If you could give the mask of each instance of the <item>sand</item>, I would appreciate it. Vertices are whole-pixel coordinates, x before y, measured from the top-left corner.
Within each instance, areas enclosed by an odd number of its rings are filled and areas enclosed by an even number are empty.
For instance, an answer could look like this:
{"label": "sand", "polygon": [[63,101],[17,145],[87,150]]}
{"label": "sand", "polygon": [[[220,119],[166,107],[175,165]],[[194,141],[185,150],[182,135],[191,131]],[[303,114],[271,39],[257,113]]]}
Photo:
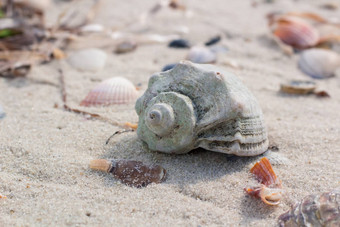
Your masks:
{"label": "sand", "polygon": [[[148,78],[167,64],[184,59],[187,49],[170,49],[164,44],[153,44],[140,46],[133,52],[118,56],[107,50],[108,57],[106,67],[97,73],[77,71],[63,61],[57,61],[35,67],[26,78],[6,79],[0,77],[0,102],[7,115],[0,123],[0,192],[7,199],[0,199],[0,226],[221,226],[275,226],[279,215],[286,211],[297,201],[309,194],[328,191],[340,186],[340,81],[339,76],[325,80],[316,80],[319,90],[327,90],[331,98],[323,99],[312,96],[291,96],[278,93],[280,83],[293,79],[311,79],[297,69],[297,55],[287,58],[269,38],[265,15],[273,11],[312,11],[327,17],[339,17],[339,10],[333,11],[320,8],[320,4],[327,1],[279,1],[269,4],[259,0],[256,7],[252,7],[252,1],[193,1],[183,1],[193,14],[191,18],[184,17],[183,13],[167,9],[156,15],[145,32],[167,35],[178,34],[178,27],[187,26],[189,33],[180,35],[196,44],[202,43],[219,33],[223,38],[221,44],[228,48],[228,52],[219,55],[216,65],[237,74],[254,94],[262,107],[268,129],[270,144],[278,146],[280,151],[269,151],[266,155],[273,158],[273,168],[283,183],[285,193],[280,206],[270,207],[258,200],[245,195],[243,188],[256,182],[249,172],[250,167],[263,156],[251,157],[233,157],[200,149],[184,155],[169,155],[149,151],[133,132],[116,135],[105,145],[106,140],[120,128],[98,120],[90,120],[83,116],[62,110],[58,68],[62,68],[64,73],[69,105],[73,107],[102,115],[116,121],[137,123],[138,119],[133,104],[99,108],[93,107],[88,108],[80,107],[79,103],[98,82],[114,76],[122,76],[129,79],[136,85],[141,84],[141,93],[146,89]],[[140,189],[128,187],[116,181],[112,176],[88,169],[90,160],[100,158],[130,159],[161,165],[168,171],[166,182]],[[105,1],[94,21],[108,27],[117,26],[137,17],[154,5],[156,1],[134,1]],[[59,3],[51,11],[50,21],[68,3]],[[240,66],[234,69],[224,63],[233,60]]]}

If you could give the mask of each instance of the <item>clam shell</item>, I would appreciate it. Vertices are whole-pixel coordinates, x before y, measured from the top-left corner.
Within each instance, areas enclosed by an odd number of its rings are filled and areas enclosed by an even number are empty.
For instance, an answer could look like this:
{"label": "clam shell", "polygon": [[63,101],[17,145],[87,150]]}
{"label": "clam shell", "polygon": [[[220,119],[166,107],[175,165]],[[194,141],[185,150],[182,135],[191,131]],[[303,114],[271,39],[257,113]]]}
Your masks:
{"label": "clam shell", "polygon": [[306,74],[314,78],[320,78],[318,79],[328,78],[334,76],[334,74],[337,68],[340,67],[340,57],[337,53],[330,50],[329,50],[314,48],[315,49],[311,49],[303,51],[299,59],[298,64],[299,68]]}
{"label": "clam shell", "polygon": [[90,49],[86,49],[78,51],[70,55],[69,59],[68,57],[68,62],[74,67],[79,70],[84,71],[88,71],[95,72],[101,70],[105,65],[107,57],[107,54],[103,51],[99,49],[93,48],[88,48]]}
{"label": "clam shell", "polygon": [[113,104],[121,104],[134,102],[138,98],[138,93],[135,86],[128,80],[122,77],[114,77],[104,81],[98,85],[92,90],[89,93],[86,97],[80,104],[82,106],[105,106]]}
{"label": "clam shell", "polygon": [[283,227],[302,226],[340,226],[340,189],[332,190],[334,191],[319,194],[309,195],[303,199],[293,206],[290,210],[283,214],[279,218],[279,226]]}
{"label": "clam shell", "polygon": [[293,80],[285,84],[281,84],[281,86],[280,90],[285,93],[294,94],[306,94],[313,93],[316,87],[316,86],[315,82],[311,81],[305,81]]}
{"label": "clam shell", "polygon": [[189,60],[192,62],[201,64],[210,63],[215,63],[217,59],[217,57],[216,53],[215,53],[208,48],[199,46],[195,46],[190,49],[188,54],[187,56],[187,60]]}
{"label": "clam shell", "polygon": [[6,115],[6,114],[3,109],[1,105],[0,106],[0,119],[4,118]]}
{"label": "clam shell", "polygon": [[320,38],[317,30],[305,21],[301,19],[287,16],[288,17],[282,17],[276,21],[274,31],[273,30],[274,35],[280,38],[286,44],[298,49],[303,49],[308,48],[314,46],[318,43]]}

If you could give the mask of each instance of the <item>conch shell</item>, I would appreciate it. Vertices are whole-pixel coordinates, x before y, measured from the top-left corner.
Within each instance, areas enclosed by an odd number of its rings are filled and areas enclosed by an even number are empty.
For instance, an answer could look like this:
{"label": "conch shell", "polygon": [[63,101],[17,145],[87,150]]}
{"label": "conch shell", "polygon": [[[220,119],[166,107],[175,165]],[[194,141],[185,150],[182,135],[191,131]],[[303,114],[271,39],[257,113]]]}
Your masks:
{"label": "conch shell", "polygon": [[282,186],[281,182],[277,177],[269,161],[266,157],[264,157],[251,168],[250,172],[255,175],[261,184],[262,185],[252,188],[245,188],[245,190],[248,194],[252,196],[261,198],[261,199],[265,204],[272,205],[278,205],[282,196]]}
{"label": "conch shell", "polygon": [[150,78],[148,87],[143,96],[137,100],[135,108],[139,118],[137,133],[140,139],[147,143],[150,150],[177,154],[186,153],[196,148],[200,147],[208,150],[241,156],[252,156],[260,154],[266,151],[268,147],[268,139],[261,109],[256,99],[251,93],[235,75],[217,68],[211,65],[201,65],[192,63],[188,61],[182,61],[171,70],[157,73]]}
{"label": "conch shell", "polygon": [[166,170],[158,165],[146,165],[141,162],[137,161],[129,160],[111,160],[100,159],[96,160],[92,160],[90,163],[90,168],[113,174],[114,177],[119,180],[123,183],[129,186],[138,187],[144,187],[151,183],[159,183],[165,180],[166,174]]}

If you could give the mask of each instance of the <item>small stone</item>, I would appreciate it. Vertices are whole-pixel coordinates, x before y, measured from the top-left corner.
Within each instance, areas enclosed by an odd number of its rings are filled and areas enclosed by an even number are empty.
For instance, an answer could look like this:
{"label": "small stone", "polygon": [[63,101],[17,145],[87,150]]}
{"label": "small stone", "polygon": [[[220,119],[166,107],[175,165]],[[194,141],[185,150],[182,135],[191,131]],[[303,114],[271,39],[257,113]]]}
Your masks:
{"label": "small stone", "polygon": [[215,37],[214,37],[209,40],[205,43],[206,46],[210,46],[215,44],[219,42],[220,42],[221,38],[221,36],[217,36]]}
{"label": "small stone", "polygon": [[107,56],[107,54],[103,51],[99,49],[93,48],[88,48],[90,49],[86,49],[78,51],[70,55],[69,59],[68,57],[68,62],[75,68],[81,71],[88,71],[95,72],[100,70],[104,68],[106,62]]}
{"label": "small stone", "polygon": [[137,43],[134,41],[130,40],[126,40],[121,42],[116,46],[115,53],[120,54],[130,52],[136,49],[137,47]]}
{"label": "small stone", "polygon": [[188,40],[182,39],[177,39],[172,41],[171,41],[168,46],[172,48],[190,48],[191,45],[190,44]]}

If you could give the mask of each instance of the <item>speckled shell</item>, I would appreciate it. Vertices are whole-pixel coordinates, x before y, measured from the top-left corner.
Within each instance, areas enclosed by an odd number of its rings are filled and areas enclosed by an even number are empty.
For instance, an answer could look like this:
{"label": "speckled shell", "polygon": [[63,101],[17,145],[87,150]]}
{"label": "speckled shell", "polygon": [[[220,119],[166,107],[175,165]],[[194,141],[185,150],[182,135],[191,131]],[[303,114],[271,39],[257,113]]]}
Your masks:
{"label": "speckled shell", "polygon": [[256,99],[235,75],[221,70],[212,65],[201,65],[192,63],[188,61],[182,61],[171,70],[164,72],[157,73],[150,78],[148,87],[143,96],[137,100],[135,108],[139,116],[138,133],[139,138],[147,143],[150,150],[168,153],[186,153],[196,148],[200,147],[208,150],[241,156],[252,156],[260,154],[266,151],[268,146],[267,132],[264,123],[262,111]]}
{"label": "speckled shell", "polygon": [[279,217],[279,225],[282,227],[289,227],[310,226],[319,227],[323,226],[327,227],[340,226],[340,189],[333,190],[335,191],[314,195],[310,195],[306,197],[295,205],[288,211]]}

